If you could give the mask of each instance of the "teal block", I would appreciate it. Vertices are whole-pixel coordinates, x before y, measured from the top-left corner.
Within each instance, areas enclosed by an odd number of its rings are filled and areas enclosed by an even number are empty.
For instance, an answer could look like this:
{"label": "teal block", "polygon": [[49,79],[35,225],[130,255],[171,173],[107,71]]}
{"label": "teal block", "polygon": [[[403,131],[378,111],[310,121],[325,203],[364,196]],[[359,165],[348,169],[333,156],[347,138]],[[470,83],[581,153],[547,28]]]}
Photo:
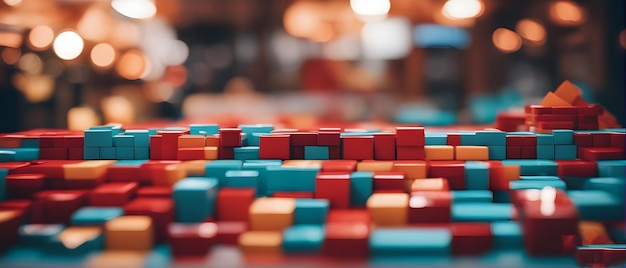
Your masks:
{"label": "teal block", "polygon": [[342,132],[341,134],[340,132],[340,137],[350,137],[367,136],[372,136],[372,133],[368,132]]}
{"label": "teal block", "polygon": [[625,182],[625,178],[620,178],[605,177],[601,178],[592,178],[588,180],[584,183],[583,190],[599,190],[604,191],[610,194],[614,197],[619,200],[625,200],[625,191],[626,187]]}
{"label": "teal block", "polygon": [[493,193],[488,190],[451,190],[452,203],[493,203]]}
{"label": "teal block", "polygon": [[611,225],[607,226],[607,231],[611,239],[616,243],[625,244],[626,242],[626,231],[623,226],[617,225]]}
{"label": "teal block", "polygon": [[158,133],[158,129],[154,128],[149,128],[148,130],[149,136],[157,135]]}
{"label": "teal block", "polygon": [[511,165],[520,166],[520,175],[548,175],[553,176],[557,175],[557,170],[558,168],[557,163],[551,160],[524,159],[508,159],[500,161],[504,165]]}
{"label": "teal block", "polygon": [[257,146],[246,146],[242,147],[238,147],[234,148],[234,159],[237,160],[255,160],[259,159],[259,154],[260,148]]}
{"label": "teal block", "polygon": [[452,219],[453,222],[483,222],[506,221],[511,221],[514,211],[513,205],[509,203],[453,203],[451,207]]}
{"label": "teal block", "polygon": [[296,201],[294,215],[294,224],[316,224],[323,225],[326,221],[327,215],[330,207],[328,199],[317,199],[298,198]]}
{"label": "teal block", "polygon": [[297,191],[297,182],[296,171],[294,168],[278,166],[268,166],[266,176],[266,195],[270,197],[272,193],[276,191]]}
{"label": "teal block", "polygon": [[480,145],[477,140],[476,135],[476,133],[472,132],[462,132],[460,133],[461,141],[461,145]]}
{"label": "teal block", "polygon": [[506,159],[506,146],[488,146],[489,150],[489,159],[492,160],[502,160]]}
{"label": "teal block", "polygon": [[509,182],[509,186],[510,190],[518,190],[537,189],[539,190],[545,187],[550,186],[565,191],[567,190],[566,183],[561,180],[515,180]]}
{"label": "teal block", "polygon": [[134,148],[132,147],[115,147],[115,159],[120,160],[133,160],[134,158]]}
{"label": "teal block", "polygon": [[569,145],[574,144],[573,136],[575,131],[571,130],[553,130],[552,132],[554,140],[554,144],[557,145]]}
{"label": "teal block", "polygon": [[83,156],[84,160],[96,160],[100,159],[100,148],[96,147],[85,147],[83,150]]}
{"label": "teal block", "polygon": [[124,215],[124,209],[120,207],[82,207],[74,212],[71,217],[71,221],[72,225],[101,225],[108,221],[118,217]]}
{"label": "teal block", "polygon": [[555,160],[572,160],[576,159],[577,155],[577,146],[575,145],[555,145]]}
{"label": "teal block", "polygon": [[237,127],[243,131],[241,132],[250,135],[254,133],[270,133],[274,130],[274,126],[271,124],[241,124]]}
{"label": "teal block", "polygon": [[507,190],[503,191],[492,191],[493,193],[493,202],[496,203],[509,203],[511,202],[510,195],[511,197],[511,192]]}
{"label": "teal block", "polygon": [[360,171],[351,173],[350,180],[350,201],[351,205],[358,206],[364,206],[369,198],[373,192],[373,172],[364,172]]}
{"label": "teal block", "polygon": [[554,136],[551,134],[535,134],[537,143],[537,145],[554,145]]}
{"label": "teal block", "polygon": [[46,252],[50,254],[69,255],[83,255],[97,251],[100,251],[104,249],[104,236],[101,232],[98,236],[93,237],[79,245],[74,245],[70,243],[71,247],[69,247],[65,244],[61,240],[58,235],[52,237],[49,241],[45,247]]}
{"label": "teal block", "polygon": [[282,235],[282,248],[285,253],[317,253],[321,252],[322,247],[325,235],[325,228],[321,225],[294,225],[283,230]]}
{"label": "teal block", "polygon": [[8,169],[4,169],[0,168],[0,201],[4,201],[5,200],[7,196],[6,191],[6,177],[8,174]]}
{"label": "teal block", "polygon": [[222,188],[226,187],[229,188],[253,188],[258,191],[259,179],[258,181],[259,172],[254,170],[230,170],[225,173],[225,178],[220,182],[224,183],[219,186]]}
{"label": "teal block", "polygon": [[624,221],[624,200],[616,198],[609,193],[601,190],[586,190],[582,191],[575,190],[567,192],[569,197],[575,205],[578,211],[581,220],[608,221]]}
{"label": "teal block", "polygon": [[530,180],[549,181],[562,181],[562,179],[560,177],[556,176],[533,176],[535,175],[531,176],[525,175],[527,176],[522,175],[521,177],[520,175],[520,180]]}
{"label": "teal block", "polygon": [[477,131],[476,134],[475,138],[475,142],[479,144],[476,145],[495,146],[506,146],[506,137],[507,133],[506,132],[498,131]]}
{"label": "teal block", "polygon": [[425,135],[425,145],[447,145],[447,133],[443,132],[426,132]]}
{"label": "teal block", "polygon": [[117,166],[124,166],[139,167],[148,161],[146,160],[119,160],[112,165]]}
{"label": "teal block", "polygon": [[52,238],[56,236],[64,230],[65,226],[61,224],[27,224],[19,227],[18,234],[19,238],[17,243],[22,246],[35,247],[40,247],[50,242]]}
{"label": "teal block", "polygon": [[16,153],[14,151],[10,150],[0,150],[0,162],[14,162]]}
{"label": "teal block", "polygon": [[251,133],[251,134],[247,136],[247,140],[248,146],[260,146],[260,137],[263,136],[268,135],[270,134],[262,133]]}
{"label": "teal block", "polygon": [[451,254],[451,243],[452,237],[448,229],[440,228],[376,228],[371,231],[369,242],[370,254],[377,256],[415,256],[419,255],[424,256],[442,255],[445,256]]}
{"label": "teal block", "polygon": [[267,166],[278,166],[282,165],[282,160],[247,160],[243,162],[242,167],[243,170],[255,170],[259,172],[258,180],[259,178],[259,184],[257,190],[257,196],[262,196],[266,195],[267,189],[266,191]]}
{"label": "teal block", "polygon": [[618,177],[622,178],[626,177],[626,160],[604,160],[596,162],[598,167],[598,175],[601,177]]}
{"label": "teal block", "polygon": [[134,147],[134,159],[137,160],[149,160],[150,158],[149,147]]}
{"label": "teal block", "polygon": [[537,145],[536,154],[537,159],[554,160],[555,158],[555,146],[553,145]]}
{"label": "teal block", "polygon": [[320,170],[320,167],[291,167],[294,169],[294,173],[296,180],[296,186],[295,191],[303,191],[310,192],[314,193],[316,188],[316,177]]}
{"label": "teal block", "polygon": [[113,132],[110,128],[108,129],[89,129],[84,131],[84,147],[113,147]]}
{"label": "teal block", "polygon": [[190,177],[179,181],[173,186],[173,197],[175,209],[175,217],[177,222],[202,222],[208,217],[213,216],[215,209],[215,205],[218,188],[218,179],[214,178],[196,177]]}
{"label": "teal block", "polygon": [[215,124],[191,124],[189,128],[190,128],[190,134],[193,135],[209,135],[218,134],[219,132],[219,125]]}
{"label": "teal block", "polygon": [[38,138],[24,138],[26,139],[21,139],[20,144],[20,148],[40,148],[40,143]]}
{"label": "teal block", "polygon": [[329,158],[329,147],[327,146],[304,146],[304,159],[307,160],[328,160]]}
{"label": "teal block", "polygon": [[565,181],[568,190],[583,190],[585,185],[587,181],[591,179],[592,178],[586,177],[563,177],[561,178]]}
{"label": "teal block", "polygon": [[499,222],[491,222],[491,231],[493,239],[493,249],[521,249],[524,247],[523,240],[523,235],[521,227],[519,223],[514,221],[503,221]]}
{"label": "teal block", "polygon": [[114,147],[100,147],[99,150],[99,154],[100,158],[98,159],[115,160],[116,158],[116,151]]}
{"label": "teal block", "polygon": [[39,158],[39,148],[12,148],[8,149],[1,149],[3,150],[12,151],[16,154],[14,154],[14,160],[12,161],[29,161],[38,160]]}
{"label": "teal block", "polygon": [[129,135],[120,134],[113,136],[113,146],[116,147],[134,147],[134,137]]}
{"label": "teal block", "polygon": [[221,187],[222,181],[225,177],[225,173],[230,170],[241,170],[243,162],[242,160],[214,160],[207,163],[205,167],[206,172],[205,176],[212,178],[217,178]]}
{"label": "teal block", "polygon": [[489,168],[487,164],[483,162],[477,161],[465,161],[465,182],[467,190],[487,190],[489,186]]}
{"label": "teal block", "polygon": [[149,138],[150,134],[148,130],[127,130],[124,134],[132,137],[133,139],[133,146],[140,147],[149,147],[150,145]]}

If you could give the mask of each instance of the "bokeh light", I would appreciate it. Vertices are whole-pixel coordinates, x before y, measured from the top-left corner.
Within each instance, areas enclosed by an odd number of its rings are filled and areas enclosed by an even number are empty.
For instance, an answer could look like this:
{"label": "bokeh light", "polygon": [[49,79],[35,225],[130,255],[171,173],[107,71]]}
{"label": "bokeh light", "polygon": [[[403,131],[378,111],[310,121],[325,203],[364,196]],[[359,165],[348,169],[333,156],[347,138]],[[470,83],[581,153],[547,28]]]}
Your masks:
{"label": "bokeh light", "polygon": [[621,31],[619,37],[619,41],[622,47],[622,48],[626,49],[626,29]]}
{"label": "bokeh light", "polygon": [[98,116],[95,111],[91,108],[87,107],[74,107],[69,110],[67,115],[68,129],[76,131],[82,131],[92,126],[98,125],[100,124],[100,120]]}
{"label": "bokeh light", "polygon": [[23,38],[21,34],[17,32],[1,32],[0,30],[0,46],[11,47],[12,47],[16,48],[21,46],[23,41]]}
{"label": "bokeh light", "polygon": [[9,6],[13,6],[11,7],[17,6],[23,2],[23,0],[3,0],[3,2]]}
{"label": "bokeh light", "polygon": [[127,17],[135,19],[147,19],[153,17],[156,13],[157,10],[155,5],[152,1],[148,0],[114,0],[110,3],[114,10]]}
{"label": "bokeh light", "polygon": [[83,40],[76,32],[72,31],[64,31],[57,36],[54,41],[53,46],[54,51],[56,55],[60,58],[64,60],[72,60],[78,57],[82,53],[84,46]]}
{"label": "bokeh light", "polygon": [[16,88],[22,92],[27,101],[34,103],[42,102],[47,100],[51,97],[54,90],[54,78],[50,76],[44,75],[33,75],[19,74],[14,76],[13,83]]}
{"label": "bokeh light", "polygon": [[585,13],[582,7],[573,2],[569,1],[559,1],[551,4],[549,11],[550,18],[557,24],[565,26],[574,26],[582,24],[586,19]]}
{"label": "bokeh light", "polygon": [[114,48],[110,44],[106,43],[99,43],[92,48],[90,56],[91,60],[94,65],[98,67],[105,68],[111,66],[115,60],[116,52]]}
{"label": "bokeh light", "polygon": [[361,15],[385,15],[389,13],[391,6],[390,0],[350,0],[350,5],[352,9],[356,14]]}
{"label": "bokeh light", "polygon": [[120,57],[117,63],[116,68],[117,73],[122,77],[129,80],[135,80],[141,78],[145,71],[147,67],[147,63],[146,59],[144,55],[141,51],[133,49],[126,52]]}
{"label": "bokeh light", "polygon": [[1,55],[2,59],[6,64],[11,65],[16,64],[19,60],[21,56],[21,51],[19,48],[5,47],[3,50]]}
{"label": "bokeh light", "polygon": [[110,123],[115,122],[113,123],[129,124],[134,122],[135,114],[135,110],[132,103],[128,98],[121,96],[111,96],[103,99],[101,105],[105,121]]}
{"label": "bokeh light", "polygon": [[106,11],[101,8],[95,6],[88,9],[83,15],[77,24],[77,31],[84,39],[93,41],[100,42],[106,39],[110,36],[111,32],[110,32],[112,21],[111,17]]}
{"label": "bokeh light", "polygon": [[290,5],[284,13],[283,22],[285,30],[291,35],[295,37],[308,38],[316,33],[319,27],[320,20],[316,12],[319,8],[319,4],[317,2],[309,1],[297,1]]}
{"label": "bokeh light", "polygon": [[363,28],[361,33],[363,53],[364,56],[369,59],[382,59],[386,60],[393,59],[398,59],[404,57],[409,53],[412,46],[412,28],[409,19],[397,17],[399,18],[390,18],[383,21],[367,23]]}
{"label": "bokeh light", "polygon": [[499,28],[494,31],[492,36],[492,40],[496,48],[503,52],[508,53],[514,52],[520,49],[522,44],[521,38],[518,34],[511,30],[504,28]]}
{"label": "bokeh light", "polygon": [[442,13],[446,18],[453,19],[466,19],[473,18],[477,17],[481,15],[484,9],[483,3],[479,0],[448,0],[444,5],[442,9]]}
{"label": "bokeh light", "polygon": [[520,36],[526,40],[530,41],[530,43],[540,45],[545,43],[546,39],[546,30],[541,24],[536,21],[529,19],[523,19],[518,22],[516,27],[516,31]]}
{"label": "bokeh light", "polygon": [[49,27],[45,25],[41,25],[32,29],[29,34],[28,39],[31,49],[36,50],[42,50],[48,48],[54,39],[54,34],[53,30]]}
{"label": "bokeh light", "polygon": [[27,53],[23,55],[22,55],[17,64],[18,68],[27,74],[32,75],[40,74],[42,72],[44,65],[43,67],[43,62],[40,57],[36,54],[31,52],[32,53]]}

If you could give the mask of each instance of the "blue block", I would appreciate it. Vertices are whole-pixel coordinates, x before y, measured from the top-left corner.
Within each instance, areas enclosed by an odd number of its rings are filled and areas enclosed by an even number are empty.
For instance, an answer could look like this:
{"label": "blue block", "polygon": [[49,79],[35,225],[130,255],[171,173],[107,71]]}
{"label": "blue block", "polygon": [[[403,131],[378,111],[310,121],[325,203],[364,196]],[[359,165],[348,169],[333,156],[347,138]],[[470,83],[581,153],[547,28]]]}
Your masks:
{"label": "blue block", "polygon": [[624,189],[626,188],[625,182],[625,178],[618,178],[604,177],[602,178],[592,178],[586,181],[583,187],[584,190],[601,190],[607,192],[619,200],[625,200],[625,193]]}
{"label": "blue block", "polygon": [[557,175],[557,171],[558,167],[556,162],[549,160],[525,159],[508,159],[500,161],[504,165],[511,165],[520,166],[520,175],[548,175],[553,176]]}
{"label": "blue block", "polygon": [[34,247],[40,247],[50,242],[52,238],[56,236],[64,230],[65,226],[62,224],[27,224],[20,226],[18,232],[19,236],[18,243],[23,246]]}
{"label": "blue block", "polygon": [[116,147],[134,147],[134,137],[129,135],[120,134],[113,136],[113,146]]}
{"label": "blue block", "polygon": [[326,221],[327,216],[329,209],[329,201],[325,199],[296,199],[295,209],[294,214],[294,224],[316,224],[323,225]]}
{"label": "blue block", "polygon": [[134,159],[137,160],[149,160],[150,158],[150,156],[149,147],[134,147]]}
{"label": "blue block", "polygon": [[622,178],[626,177],[626,160],[604,160],[596,162],[598,166],[598,175],[601,177],[618,177]]}
{"label": "blue block", "polygon": [[112,165],[117,166],[125,166],[138,167],[142,165],[148,161],[146,160],[119,160]]}
{"label": "blue block", "polygon": [[328,160],[329,158],[329,147],[327,146],[304,146],[304,159],[307,160]]}
{"label": "blue block", "polygon": [[376,256],[418,256],[449,255],[451,252],[451,243],[452,237],[449,230],[442,228],[376,228],[371,231],[369,243],[370,249],[370,253]]}
{"label": "blue block", "polygon": [[316,186],[316,177],[320,170],[320,167],[290,167],[294,169],[294,173],[296,180],[296,186],[295,190],[298,191],[315,192]]}
{"label": "blue block", "polygon": [[567,187],[565,182],[561,180],[515,180],[509,182],[509,186],[510,190],[517,190],[536,189],[540,190],[547,186],[549,186],[566,191]]}
{"label": "blue block", "polygon": [[506,137],[507,133],[506,132],[498,131],[477,131],[476,134],[475,138],[475,142],[479,145],[490,146],[506,146]]}
{"label": "blue block", "polygon": [[583,190],[584,186],[587,181],[591,179],[592,178],[586,177],[563,177],[561,178],[565,181],[568,190]]}
{"label": "blue block", "polygon": [[82,207],[74,212],[71,217],[71,221],[72,225],[101,225],[108,221],[118,217],[124,215],[124,209],[120,207]]}
{"label": "blue block", "polygon": [[425,145],[447,145],[447,133],[443,132],[429,132],[425,133]]}
{"label": "blue block", "polygon": [[477,161],[465,161],[465,181],[467,190],[487,190],[489,186],[489,168],[487,164],[483,162]]}
{"label": "blue block", "polygon": [[115,159],[120,160],[133,160],[134,158],[134,148],[132,147],[115,147]]}
{"label": "blue block", "polygon": [[552,132],[554,139],[554,144],[557,145],[569,145],[574,144],[573,136],[575,131],[571,130],[553,130]]}
{"label": "blue block", "polygon": [[626,242],[626,231],[622,226],[618,225],[612,225],[608,226],[607,227],[607,231],[611,239],[616,243],[625,244]]}
{"label": "blue block", "polygon": [[271,196],[273,192],[278,191],[297,191],[297,181],[296,172],[294,168],[285,167],[279,166],[269,166],[265,168],[267,171],[265,180],[266,184],[266,195]]}
{"label": "blue block", "polygon": [[506,159],[506,146],[489,146],[489,159],[492,160],[502,160]]}
{"label": "blue block", "polygon": [[499,222],[491,222],[491,231],[493,238],[493,249],[521,249],[524,247],[523,242],[523,236],[521,227],[519,223],[514,221],[503,221]]}
{"label": "blue block", "polygon": [[579,213],[580,220],[609,221],[624,221],[624,200],[616,198],[609,193],[601,190],[586,190],[582,191],[575,190],[567,192],[569,197],[575,205]]}
{"label": "blue block", "polygon": [[89,129],[84,131],[84,147],[113,147],[113,133],[112,129]]}
{"label": "blue block", "polygon": [[294,225],[283,230],[282,237],[282,247],[284,252],[289,253],[317,253],[321,251],[325,235],[325,228],[321,225]]}
{"label": "blue block", "polygon": [[271,124],[241,124],[237,127],[242,130],[242,133],[244,133],[249,136],[254,133],[269,133],[274,130],[274,126]]}
{"label": "blue block", "polygon": [[179,181],[173,186],[173,197],[177,222],[201,222],[214,214],[215,208],[215,204],[218,188],[218,181],[216,178],[190,177]]}
{"label": "blue block", "polygon": [[14,162],[16,153],[14,151],[10,150],[0,150],[0,162]]}
{"label": "blue block", "polygon": [[351,205],[360,206],[364,206],[369,198],[373,192],[373,172],[353,172],[350,177],[350,201]]}
{"label": "blue block", "polygon": [[39,138],[29,138],[27,139],[21,139],[20,146],[20,148],[40,148]]}
{"label": "blue block", "polygon": [[247,140],[248,146],[260,146],[260,137],[263,136],[268,135],[270,134],[262,133],[253,133],[247,136]]}
{"label": "blue block", "polygon": [[509,203],[511,202],[510,195],[511,197],[511,192],[507,190],[503,190],[505,191],[492,191],[493,193],[493,202],[496,203]]}
{"label": "blue block", "polygon": [[246,146],[242,147],[238,147],[234,148],[234,159],[237,160],[258,160],[259,158],[259,151],[260,151],[258,146]]}
{"label": "blue block", "polygon": [[96,160],[100,159],[100,148],[96,147],[85,147],[83,150],[83,156],[84,160]]}
{"label": "blue block", "polygon": [[512,204],[508,203],[453,203],[451,209],[452,217],[452,221],[457,222],[483,222],[506,221],[512,220],[514,209]]}
{"label": "blue block", "polygon": [[113,160],[117,159],[116,158],[116,151],[114,147],[100,147],[99,149],[99,153],[100,159]]}
{"label": "blue block", "polygon": [[537,143],[537,145],[554,145],[554,136],[551,134],[535,134]]}
{"label": "blue block", "polygon": [[219,186],[222,188],[226,187],[231,188],[253,188],[258,191],[259,179],[258,181],[259,172],[254,170],[230,170],[225,173],[225,178],[220,182],[224,183]]}
{"label": "blue block", "polygon": [[148,130],[127,130],[124,134],[132,137],[133,139],[133,146],[142,147],[149,147],[150,145],[149,138],[150,134]]}
{"label": "blue block", "polygon": [[8,174],[8,169],[4,169],[0,168],[0,201],[4,201],[6,198],[7,197],[6,192],[6,177]]}
{"label": "blue block", "polygon": [[476,135],[476,133],[472,132],[462,132],[460,133],[461,141],[461,145],[480,145],[477,140]]}
{"label": "blue block", "polygon": [[219,125],[215,124],[191,124],[190,127],[190,134],[193,135],[209,135],[218,134],[219,132]]}
{"label": "blue block", "polygon": [[452,190],[451,193],[453,203],[493,203],[493,193],[488,190]]}
{"label": "blue block", "polygon": [[536,154],[536,158],[539,159],[554,160],[555,158],[555,146],[553,145],[537,145]]}
{"label": "blue block", "polygon": [[259,184],[257,190],[257,196],[266,196],[266,191],[267,166],[278,166],[282,165],[282,160],[246,160],[242,165],[242,170],[255,170],[259,172],[258,180],[259,178]]}
{"label": "blue block", "polygon": [[63,232],[51,238],[48,243],[45,247],[46,251],[51,254],[68,255],[82,255],[90,253],[96,251],[101,251],[104,247],[104,236],[102,232],[98,236],[93,237],[79,245],[70,244],[70,247],[61,241],[60,237],[63,233]]}
{"label": "blue block", "polygon": [[573,160],[577,158],[577,146],[575,145],[555,145],[555,160]]}
{"label": "blue block", "polygon": [[212,178],[217,178],[221,187],[222,181],[225,177],[225,173],[230,170],[239,170],[242,168],[243,160],[214,160],[207,163],[206,166],[206,172],[205,176]]}
{"label": "blue block", "polygon": [[559,177],[557,176],[520,176],[520,180],[530,180],[549,181],[559,181],[563,180]]}
{"label": "blue block", "polygon": [[14,156],[14,160],[12,161],[29,161],[38,160],[39,158],[39,148],[12,148],[8,149],[1,149],[4,150],[11,151],[15,153]]}

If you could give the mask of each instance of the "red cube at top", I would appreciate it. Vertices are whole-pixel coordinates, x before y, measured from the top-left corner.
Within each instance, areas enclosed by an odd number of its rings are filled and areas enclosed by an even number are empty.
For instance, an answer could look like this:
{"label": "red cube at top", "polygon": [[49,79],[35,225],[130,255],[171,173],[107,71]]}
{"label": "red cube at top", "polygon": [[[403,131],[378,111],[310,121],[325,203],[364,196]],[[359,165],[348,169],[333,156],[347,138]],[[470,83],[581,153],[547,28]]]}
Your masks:
{"label": "red cube at top", "polygon": [[259,159],[276,159],[285,160],[290,159],[290,135],[268,135],[266,136],[260,136],[260,146]]}
{"label": "red cube at top", "polygon": [[241,221],[248,222],[249,208],[255,198],[256,192],[255,188],[223,188],[218,191],[217,200],[217,220],[222,221]]}
{"label": "red cube at top", "polygon": [[315,197],[319,199],[328,199],[331,208],[349,208],[350,202],[350,173],[336,172],[321,172],[316,175]]}
{"label": "red cube at top", "polygon": [[44,179],[45,175],[41,174],[11,174],[6,177],[6,183],[7,193],[8,197],[12,199],[17,198],[30,198],[37,192],[44,188]]}
{"label": "red cube at top", "polygon": [[216,242],[217,228],[217,224],[210,222],[205,222],[203,223],[173,223],[169,224],[168,228],[169,242],[171,247],[171,251],[174,256],[205,256],[211,248]]}
{"label": "red cube at top", "polygon": [[425,146],[425,138],[424,127],[396,127],[396,136],[397,134],[396,145],[399,146]]}
{"label": "red cube at top", "polygon": [[236,147],[241,146],[241,136],[242,130],[238,128],[222,128],[219,130],[220,142],[220,147]]}
{"label": "red cube at top", "polygon": [[491,230],[491,225],[488,223],[456,223],[451,226],[452,238],[452,252],[456,255],[475,255],[484,253],[492,249],[493,241]]}
{"label": "red cube at top", "polygon": [[409,201],[409,206],[408,219],[409,223],[439,223],[450,222],[451,218],[451,193],[448,191],[420,191],[420,192],[412,192]]}
{"label": "red cube at top", "polygon": [[133,198],[138,189],[139,185],[137,182],[129,182],[125,183],[109,183],[103,184],[99,186],[92,190],[89,194],[89,202],[88,200],[90,206],[122,206],[128,202],[132,198]]}
{"label": "red cube at top", "polygon": [[70,224],[71,216],[76,210],[85,205],[86,201],[86,192],[77,190],[46,190],[35,194],[31,218],[31,223],[52,224]]}
{"label": "red cube at top", "polygon": [[170,223],[174,222],[174,209],[173,200],[169,198],[147,198],[143,197],[141,198],[137,198],[128,203],[124,207],[125,215],[134,215],[149,216],[152,220],[154,224],[157,241],[163,242],[167,241],[168,235],[168,227]]}
{"label": "red cube at top", "polygon": [[373,136],[358,136],[354,137],[343,137],[343,158],[351,160],[369,160],[373,159],[374,155],[374,140]]}

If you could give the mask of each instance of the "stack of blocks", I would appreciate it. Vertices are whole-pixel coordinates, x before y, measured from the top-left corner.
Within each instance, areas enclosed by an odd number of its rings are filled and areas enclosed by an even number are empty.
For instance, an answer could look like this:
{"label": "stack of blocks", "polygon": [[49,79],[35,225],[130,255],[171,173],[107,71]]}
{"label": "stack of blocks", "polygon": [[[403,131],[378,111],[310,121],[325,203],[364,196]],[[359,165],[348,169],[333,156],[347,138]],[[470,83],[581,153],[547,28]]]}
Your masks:
{"label": "stack of blocks", "polygon": [[84,145],[83,156],[85,160],[139,160],[150,159],[150,155],[149,151],[150,145],[149,130],[129,130],[125,131],[119,126],[95,126],[84,131]]}

